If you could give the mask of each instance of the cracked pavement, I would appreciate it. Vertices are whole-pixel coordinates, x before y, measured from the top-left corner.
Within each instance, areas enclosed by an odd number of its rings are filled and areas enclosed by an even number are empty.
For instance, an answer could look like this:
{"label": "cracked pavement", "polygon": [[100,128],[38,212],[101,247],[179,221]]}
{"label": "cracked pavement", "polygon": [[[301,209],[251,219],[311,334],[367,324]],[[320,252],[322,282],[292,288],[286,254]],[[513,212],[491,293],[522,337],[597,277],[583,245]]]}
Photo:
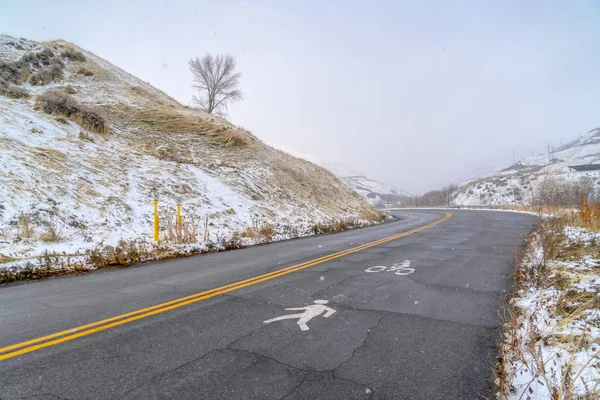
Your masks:
{"label": "cracked pavement", "polygon": [[[245,288],[50,347],[0,361],[0,399],[464,399],[478,399],[491,394],[495,358],[500,294],[511,289],[514,255],[532,224],[530,215],[506,212],[454,210],[452,218],[429,229]],[[437,210],[394,211],[400,219],[379,226],[182,259],[9,286],[0,289],[0,347],[114,316],[320,257],[433,222],[444,214]],[[335,312],[329,319],[318,316],[308,321],[309,331],[301,331],[295,319],[264,324],[265,320],[296,312],[283,309],[306,306],[318,299],[328,300]],[[408,259],[415,273],[403,276],[388,271],[368,273],[364,269],[374,266],[390,266]]]}

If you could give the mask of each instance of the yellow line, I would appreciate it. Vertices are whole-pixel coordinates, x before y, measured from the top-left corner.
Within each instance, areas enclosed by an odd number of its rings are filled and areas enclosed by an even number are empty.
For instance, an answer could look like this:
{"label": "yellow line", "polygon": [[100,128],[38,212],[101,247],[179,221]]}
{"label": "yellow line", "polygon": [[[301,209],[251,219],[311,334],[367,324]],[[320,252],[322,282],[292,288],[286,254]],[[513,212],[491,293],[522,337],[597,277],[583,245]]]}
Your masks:
{"label": "yellow line", "polygon": [[[170,310],[233,291],[288,274],[334,259],[397,239],[431,227],[443,222],[453,215],[447,212],[445,217],[426,225],[398,234],[375,241],[343,251],[335,253],[305,262],[219,287],[131,312],[77,327],[30,340],[14,344],[0,349],[0,360],[6,359],[88,335]],[[23,348],[12,352],[7,351]]]}

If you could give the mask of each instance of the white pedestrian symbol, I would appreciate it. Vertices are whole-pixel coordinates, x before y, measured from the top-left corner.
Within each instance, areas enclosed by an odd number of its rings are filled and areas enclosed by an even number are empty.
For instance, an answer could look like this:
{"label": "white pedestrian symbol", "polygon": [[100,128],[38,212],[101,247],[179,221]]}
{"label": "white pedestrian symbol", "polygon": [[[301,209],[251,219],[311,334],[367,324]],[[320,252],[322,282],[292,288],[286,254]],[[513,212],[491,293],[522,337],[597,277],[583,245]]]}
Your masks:
{"label": "white pedestrian symbol", "polygon": [[296,308],[285,308],[285,310],[296,311],[304,311],[304,313],[285,315],[264,321],[263,322],[268,324],[269,323],[289,319],[298,319],[297,323],[302,331],[310,330],[306,323],[313,318],[324,313],[323,318],[328,318],[337,311],[325,305],[330,301],[326,300],[314,300],[312,305]]}

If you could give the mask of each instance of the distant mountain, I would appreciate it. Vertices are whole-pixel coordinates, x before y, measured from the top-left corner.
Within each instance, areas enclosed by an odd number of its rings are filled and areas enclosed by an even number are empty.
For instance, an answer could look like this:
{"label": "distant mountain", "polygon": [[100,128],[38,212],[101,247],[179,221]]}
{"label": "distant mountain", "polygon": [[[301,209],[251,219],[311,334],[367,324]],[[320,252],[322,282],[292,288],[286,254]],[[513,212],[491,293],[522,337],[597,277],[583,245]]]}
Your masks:
{"label": "distant mountain", "polygon": [[473,168],[470,172],[463,175],[458,179],[453,182],[460,185],[463,185],[471,181],[488,177],[496,174],[505,168],[504,166],[494,165],[496,166],[490,166]]}
{"label": "distant mountain", "polygon": [[357,171],[353,167],[349,167],[338,162],[334,162],[312,155],[293,152],[293,156],[304,159],[320,166],[328,170],[336,176],[349,187],[359,194],[370,204],[376,207],[383,207],[388,203],[403,205],[407,205],[409,200],[412,196],[410,193],[403,191],[392,186],[369,178]]}
{"label": "distant mountain", "polygon": [[547,154],[533,156],[505,168],[492,175],[461,184],[454,195],[454,203],[458,205],[495,205],[521,203],[526,203],[531,199],[531,195],[545,178],[550,176],[559,180],[575,181],[585,176],[595,179],[600,179],[600,171],[580,172],[573,171],[568,166],[590,164],[600,164],[600,128],[596,128],[579,138],[559,147],[553,149]]}
{"label": "distant mountain", "polygon": [[382,206],[386,203],[390,203],[404,205],[408,204],[408,200],[412,197],[409,193],[402,191],[384,183],[370,179],[362,175],[345,176],[339,175],[337,176],[348,186],[363,197],[373,206]]}

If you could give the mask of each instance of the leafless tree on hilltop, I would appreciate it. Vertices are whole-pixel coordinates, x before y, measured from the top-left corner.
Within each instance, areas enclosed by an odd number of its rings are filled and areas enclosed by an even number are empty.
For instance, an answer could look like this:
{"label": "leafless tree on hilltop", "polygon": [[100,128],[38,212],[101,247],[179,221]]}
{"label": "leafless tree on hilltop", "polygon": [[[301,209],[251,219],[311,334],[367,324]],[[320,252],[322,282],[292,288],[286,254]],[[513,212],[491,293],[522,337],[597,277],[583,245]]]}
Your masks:
{"label": "leafless tree on hilltop", "polygon": [[239,84],[240,73],[235,72],[236,62],[234,57],[230,55],[216,55],[206,54],[200,60],[198,57],[190,59],[189,64],[190,70],[193,75],[193,87],[197,90],[197,94],[192,97],[193,103],[200,108],[210,114],[222,116],[226,115],[227,107],[229,102],[237,101],[242,99],[241,91],[237,88]]}

